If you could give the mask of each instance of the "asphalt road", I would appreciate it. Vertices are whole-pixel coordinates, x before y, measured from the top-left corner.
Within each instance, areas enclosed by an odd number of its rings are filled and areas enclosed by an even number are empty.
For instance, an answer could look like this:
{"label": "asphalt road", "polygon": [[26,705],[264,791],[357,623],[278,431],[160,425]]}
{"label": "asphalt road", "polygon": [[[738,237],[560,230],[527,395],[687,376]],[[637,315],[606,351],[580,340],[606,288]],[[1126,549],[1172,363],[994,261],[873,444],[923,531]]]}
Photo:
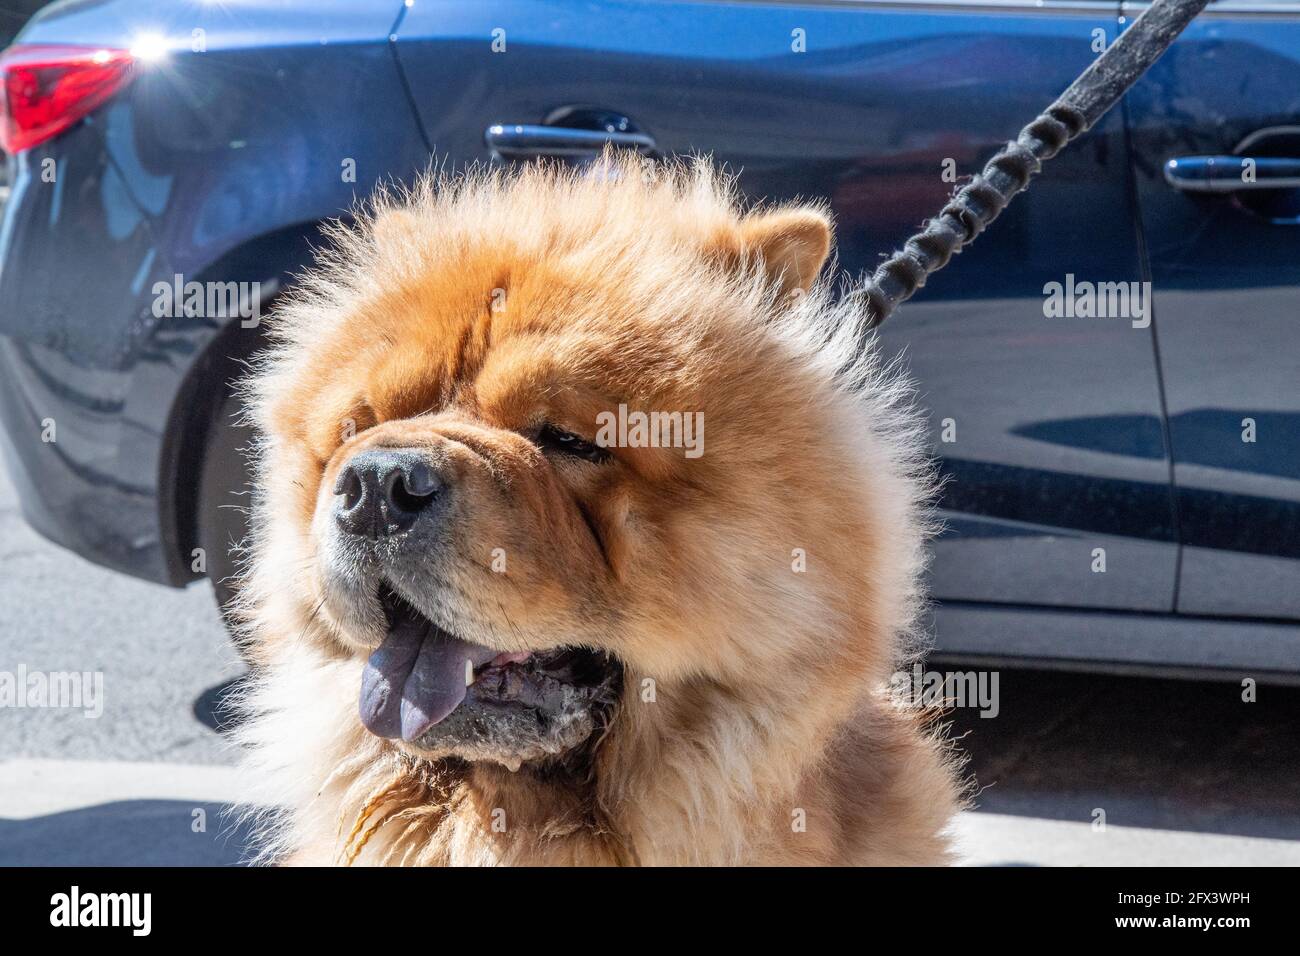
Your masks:
{"label": "asphalt road", "polygon": [[[11,486],[0,465],[0,672],[96,672],[103,675],[102,714],[88,718],[81,709],[0,708],[0,864],[225,864],[239,862],[249,835],[223,813],[238,793],[231,769],[236,755],[220,733],[224,698],[243,671],[224,634],[206,584],[177,592],[102,570],[46,542],[22,523]],[[1255,703],[1244,703],[1238,685],[1015,671],[999,673],[997,718],[981,718],[976,709],[955,710],[952,727],[978,785],[974,808],[956,824],[960,846],[970,864],[1300,864],[1300,690],[1262,686]]]}

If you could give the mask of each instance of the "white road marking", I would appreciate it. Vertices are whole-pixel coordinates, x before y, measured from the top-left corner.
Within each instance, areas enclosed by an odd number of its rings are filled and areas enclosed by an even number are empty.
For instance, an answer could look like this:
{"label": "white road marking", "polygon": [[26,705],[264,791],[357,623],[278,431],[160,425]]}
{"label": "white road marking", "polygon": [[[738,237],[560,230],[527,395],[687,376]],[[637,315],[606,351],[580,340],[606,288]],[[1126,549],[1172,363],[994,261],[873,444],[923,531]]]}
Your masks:
{"label": "white road marking", "polygon": [[1046,866],[1300,866],[1300,841],[1109,825],[1103,830],[1095,830],[1088,821],[1074,822],[980,812],[963,812],[954,826],[964,866],[1022,864]]}
{"label": "white road marking", "polygon": [[235,768],[230,766],[141,762],[122,762],[19,758],[0,761],[0,818],[13,820],[32,818],[119,801],[156,799],[191,801],[198,803],[233,803],[238,799],[239,789]]}

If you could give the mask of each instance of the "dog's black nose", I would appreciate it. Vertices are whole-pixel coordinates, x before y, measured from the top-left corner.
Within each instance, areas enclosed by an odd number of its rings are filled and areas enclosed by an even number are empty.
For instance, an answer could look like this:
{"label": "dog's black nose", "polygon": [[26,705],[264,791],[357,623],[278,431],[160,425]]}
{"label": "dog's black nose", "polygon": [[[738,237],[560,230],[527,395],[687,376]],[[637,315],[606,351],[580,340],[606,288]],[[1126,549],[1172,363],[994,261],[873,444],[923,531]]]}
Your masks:
{"label": "dog's black nose", "polygon": [[409,529],[421,513],[437,501],[444,490],[444,485],[423,454],[416,450],[379,448],[357,453],[340,471],[333,491],[339,496],[335,506],[335,518],[343,532],[377,539]]}

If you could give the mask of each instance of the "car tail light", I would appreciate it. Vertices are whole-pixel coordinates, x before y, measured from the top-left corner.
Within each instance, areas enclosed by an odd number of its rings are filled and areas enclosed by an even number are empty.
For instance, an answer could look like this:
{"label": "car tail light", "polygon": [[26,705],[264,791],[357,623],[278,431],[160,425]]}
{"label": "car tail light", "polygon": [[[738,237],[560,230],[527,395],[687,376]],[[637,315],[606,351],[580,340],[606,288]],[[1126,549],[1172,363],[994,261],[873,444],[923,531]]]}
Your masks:
{"label": "car tail light", "polygon": [[128,50],[73,46],[15,45],[0,55],[0,148],[11,153],[19,152],[57,136],[108,100],[130,80],[133,57]]}

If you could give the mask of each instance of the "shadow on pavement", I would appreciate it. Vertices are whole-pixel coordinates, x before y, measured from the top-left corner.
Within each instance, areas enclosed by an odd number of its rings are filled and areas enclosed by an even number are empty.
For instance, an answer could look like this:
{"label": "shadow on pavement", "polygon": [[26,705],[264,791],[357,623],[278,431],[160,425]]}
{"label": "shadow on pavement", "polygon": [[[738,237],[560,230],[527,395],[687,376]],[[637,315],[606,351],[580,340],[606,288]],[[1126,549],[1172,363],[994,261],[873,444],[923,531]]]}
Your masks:
{"label": "shadow on pavement", "polygon": [[[1091,824],[1096,810],[1104,810],[1108,825],[1279,839],[1300,840],[1300,694],[1300,688],[1260,685],[1255,703],[1244,703],[1239,683],[1213,682],[998,668],[998,714],[984,719],[975,708],[952,710],[952,733],[980,790],[974,802],[978,811]],[[236,832],[222,845],[220,834],[190,834],[190,806],[152,800],[101,806],[31,821],[0,821],[0,864],[13,862],[18,839],[35,862],[45,839],[56,849],[66,845],[99,861],[156,862],[234,863],[247,843],[247,834]],[[194,703],[195,717],[214,731],[227,733],[237,721],[231,704],[247,675],[206,690]],[[965,671],[969,666],[935,661],[929,670]],[[224,828],[216,813],[209,812],[209,830]],[[36,835],[13,829],[39,827],[44,821],[49,828]],[[112,840],[112,849],[96,850],[92,844]],[[126,832],[134,819],[140,840]],[[61,862],[91,861],[71,854]],[[194,840],[208,842],[196,852]],[[113,823],[120,813],[124,826]]]}
{"label": "shadow on pavement", "polygon": [[207,689],[194,701],[193,710],[195,718],[210,729],[223,734],[227,733],[237,725],[239,716],[234,706],[234,702],[237,698],[249,676],[245,673],[222,684]]}
{"label": "shadow on pavement", "polygon": [[[981,789],[975,801],[978,811],[1090,823],[1096,809],[1104,810],[1109,825],[1300,840],[1300,692],[1298,688],[1260,685],[1255,703],[1244,703],[1240,684],[1002,669],[999,681],[999,714],[985,719],[974,709],[954,710],[952,731]],[[963,666],[934,663],[931,670],[963,670]]]}
{"label": "shadow on pavement", "polygon": [[[225,817],[226,804],[166,800],[125,800],[22,820],[0,819],[0,866],[227,866],[241,863],[252,840],[249,826]],[[201,821],[206,830],[194,832]]]}

